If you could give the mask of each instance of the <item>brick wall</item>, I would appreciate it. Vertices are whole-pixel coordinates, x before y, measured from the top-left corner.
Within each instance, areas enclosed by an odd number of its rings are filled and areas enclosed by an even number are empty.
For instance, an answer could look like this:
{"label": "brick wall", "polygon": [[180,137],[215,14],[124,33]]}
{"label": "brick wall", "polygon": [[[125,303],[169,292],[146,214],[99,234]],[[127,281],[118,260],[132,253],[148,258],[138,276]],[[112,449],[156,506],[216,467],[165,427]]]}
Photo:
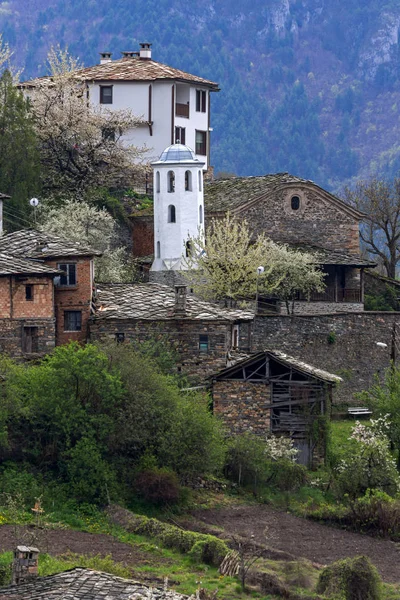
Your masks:
{"label": "brick wall", "polygon": [[[166,340],[166,347],[178,352],[178,358],[176,366],[178,371],[187,375],[193,383],[204,383],[205,378],[225,368],[227,351],[231,343],[231,324],[226,322],[177,319],[172,319],[164,321],[142,321],[115,319],[96,319],[92,318],[89,323],[91,341],[100,341],[115,340],[117,333],[123,333],[126,341],[143,342],[149,340]],[[199,349],[199,335],[209,335],[209,353],[202,353]]]}
{"label": "brick wall", "polygon": [[[253,351],[268,348],[281,350],[312,365],[341,376],[344,380],[334,394],[335,402],[341,401],[359,404],[353,394],[368,388],[374,381],[375,373],[381,378],[390,364],[393,331],[395,331],[397,347],[400,348],[400,313],[381,312],[364,312],[358,313],[318,315],[310,316],[288,316],[282,315],[257,317],[255,329]],[[387,347],[381,348],[376,342],[386,343]],[[400,365],[400,352],[396,363]]]}
{"label": "brick wall", "polygon": [[[53,279],[49,277],[28,277],[21,280],[17,277],[12,277],[12,314],[13,318],[54,318],[53,285]],[[26,300],[26,285],[32,285],[32,300]]]}
{"label": "brick wall", "polygon": [[[76,276],[77,282],[75,286],[68,287],[58,286],[55,287],[55,304],[56,326],[56,335],[57,345],[63,344],[72,341],[85,342],[88,334],[88,322],[91,312],[91,307],[92,291],[93,285],[91,272],[91,259],[88,257],[70,257],[61,259],[45,261],[48,266],[57,267],[61,263],[76,263]],[[82,324],[81,331],[64,331],[64,311],[82,311]]]}
{"label": "brick wall", "polygon": [[131,221],[132,229],[132,236],[133,256],[140,257],[151,255],[154,253],[154,219],[153,214],[149,216],[142,216],[132,217]]}
{"label": "brick wall", "polygon": [[232,434],[238,434],[246,432],[250,432],[259,435],[266,436],[270,431],[270,409],[265,407],[270,403],[270,387],[264,384],[241,381],[231,381],[223,380],[213,382],[212,390],[213,402],[213,410],[215,414],[221,417],[225,425]]}

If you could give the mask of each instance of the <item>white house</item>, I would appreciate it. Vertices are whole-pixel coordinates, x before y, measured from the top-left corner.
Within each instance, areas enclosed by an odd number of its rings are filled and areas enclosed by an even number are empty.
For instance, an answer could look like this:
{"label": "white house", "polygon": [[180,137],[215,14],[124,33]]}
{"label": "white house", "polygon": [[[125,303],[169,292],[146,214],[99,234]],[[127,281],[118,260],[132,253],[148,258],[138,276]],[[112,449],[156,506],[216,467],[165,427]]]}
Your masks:
{"label": "white house", "polygon": [[[112,53],[101,53],[100,64],[76,71],[77,80],[85,81],[88,99],[95,105],[105,105],[109,108],[128,109],[143,120],[141,125],[125,136],[127,143],[148,148],[145,160],[150,162],[156,160],[167,146],[179,142],[187,145],[195,151],[196,157],[204,163],[204,170],[209,167],[210,137],[210,92],[219,91],[218,84],[152,60],[151,43],[140,43],[140,52],[122,52],[122,59],[112,60]],[[34,84],[35,80],[21,83],[21,88],[27,89]]]}
{"label": "white house", "polygon": [[173,144],[165,149],[158,160],[152,163],[154,174],[154,261],[151,268],[152,272],[174,271],[185,270],[184,256],[190,254],[190,240],[204,234],[204,210],[203,177],[204,161],[200,161],[191,149],[181,144]]}

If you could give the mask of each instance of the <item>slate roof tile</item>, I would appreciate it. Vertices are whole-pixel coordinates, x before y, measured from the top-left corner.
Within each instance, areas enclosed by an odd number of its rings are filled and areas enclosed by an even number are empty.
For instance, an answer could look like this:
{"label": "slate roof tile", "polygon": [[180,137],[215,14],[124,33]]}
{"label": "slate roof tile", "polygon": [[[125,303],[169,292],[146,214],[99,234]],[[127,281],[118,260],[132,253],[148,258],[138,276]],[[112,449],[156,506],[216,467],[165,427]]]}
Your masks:
{"label": "slate roof tile", "polygon": [[31,229],[25,229],[1,236],[0,239],[0,252],[2,252],[15,256],[39,259],[56,257],[81,256],[92,256],[101,255],[101,253],[93,249],[89,248],[78,242],[72,242],[61,237]]}
{"label": "slate roof tile", "polygon": [[54,275],[63,273],[60,270],[46,266],[41,262],[8,255],[0,251],[0,276],[17,275]]}
{"label": "slate roof tile", "polygon": [[[173,313],[175,302],[175,291],[168,286],[152,283],[142,284],[97,284],[95,305],[96,309],[93,319],[126,319],[149,320],[163,320],[176,318]],[[216,320],[234,321],[239,320],[252,320],[253,314],[249,311],[226,309],[199,299],[194,296],[187,295],[186,316],[179,315],[179,319]]]}

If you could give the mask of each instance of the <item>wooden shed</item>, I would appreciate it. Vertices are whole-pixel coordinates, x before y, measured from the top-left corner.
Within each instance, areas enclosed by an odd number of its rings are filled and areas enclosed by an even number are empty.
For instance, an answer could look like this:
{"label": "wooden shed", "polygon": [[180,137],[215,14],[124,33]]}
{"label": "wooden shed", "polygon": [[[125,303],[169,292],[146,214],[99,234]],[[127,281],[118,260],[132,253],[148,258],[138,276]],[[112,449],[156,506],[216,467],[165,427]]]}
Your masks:
{"label": "wooden shed", "polygon": [[325,459],[325,422],[330,415],[333,387],[343,380],[337,376],[312,366],[276,350],[265,350],[239,361],[215,375],[212,379],[213,412],[221,416],[225,424],[232,434],[251,432],[257,435],[266,436],[270,434],[290,436],[299,450],[298,462],[310,466]]}

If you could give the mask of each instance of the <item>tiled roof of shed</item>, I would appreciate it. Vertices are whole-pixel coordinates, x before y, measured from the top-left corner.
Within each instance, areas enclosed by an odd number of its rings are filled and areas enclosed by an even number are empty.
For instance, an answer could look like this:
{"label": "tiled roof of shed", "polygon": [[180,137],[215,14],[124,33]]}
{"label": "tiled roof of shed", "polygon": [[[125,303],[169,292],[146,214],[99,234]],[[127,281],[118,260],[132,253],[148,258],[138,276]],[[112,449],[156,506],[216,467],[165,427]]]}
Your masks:
{"label": "tiled roof of shed", "polygon": [[358,267],[371,267],[376,266],[376,262],[371,261],[360,257],[348,254],[342,251],[336,251],[316,246],[303,244],[293,245],[289,244],[290,247],[302,251],[307,252],[311,254],[315,254],[316,262],[322,265],[340,265]]}
{"label": "tiled roof of shed", "polygon": [[63,273],[60,270],[46,266],[42,262],[11,256],[0,252],[0,276],[17,275],[54,275]]}
{"label": "tiled roof of shed", "polygon": [[173,313],[175,302],[175,291],[168,286],[152,283],[142,284],[98,284],[95,303],[96,311],[93,319],[116,319],[159,320],[173,319],[220,320],[232,321],[241,320],[252,320],[253,313],[240,310],[223,309],[213,304],[201,300],[188,294],[186,304],[186,316],[175,317]]}
{"label": "tiled roof of shed", "polygon": [[233,365],[221,371],[212,378],[217,379],[233,371],[239,366],[244,366],[247,364],[257,360],[265,354],[279,362],[285,365],[291,366],[297,370],[307,375],[310,375],[326,382],[336,384],[342,382],[342,378],[326,371],[313,366],[278,350],[272,349],[267,349],[253,354],[241,360],[235,361]]}
{"label": "tiled roof of shed", "polygon": [[[39,577],[27,583],[0,588],[0,600],[97,600],[101,599],[108,600],[144,600],[150,598],[150,589],[144,584],[101,572],[82,568],[76,568],[71,570],[45,577]],[[179,599],[184,600],[187,596],[155,588],[151,588],[153,600],[168,600]]]}
{"label": "tiled roof of shed", "polygon": [[[106,63],[93,66],[77,70],[75,74],[77,79],[84,81],[144,81],[167,80],[174,80],[202,85],[216,91],[218,90],[218,84],[204,78],[196,76],[153,60],[143,59],[136,57],[128,57]],[[51,78],[47,76],[23,82],[19,86],[24,87],[34,86],[38,82],[42,83],[51,82]]]}
{"label": "tiled roof of shed", "polygon": [[0,237],[0,251],[15,256],[21,256],[31,258],[44,258],[57,257],[80,256],[91,256],[100,255],[102,254],[77,242],[72,242],[61,237],[31,229],[25,229],[8,234]]}
{"label": "tiled roof of shed", "polygon": [[238,209],[242,206],[247,204],[258,198],[266,197],[278,193],[282,187],[290,185],[303,185],[312,186],[317,189],[323,194],[329,196],[332,202],[338,205],[344,209],[361,218],[363,215],[353,207],[344,202],[340,199],[323,189],[312,181],[303,179],[288,173],[278,173],[261,176],[247,177],[235,177],[227,179],[215,180],[204,185],[204,201],[206,213],[215,213]]}

